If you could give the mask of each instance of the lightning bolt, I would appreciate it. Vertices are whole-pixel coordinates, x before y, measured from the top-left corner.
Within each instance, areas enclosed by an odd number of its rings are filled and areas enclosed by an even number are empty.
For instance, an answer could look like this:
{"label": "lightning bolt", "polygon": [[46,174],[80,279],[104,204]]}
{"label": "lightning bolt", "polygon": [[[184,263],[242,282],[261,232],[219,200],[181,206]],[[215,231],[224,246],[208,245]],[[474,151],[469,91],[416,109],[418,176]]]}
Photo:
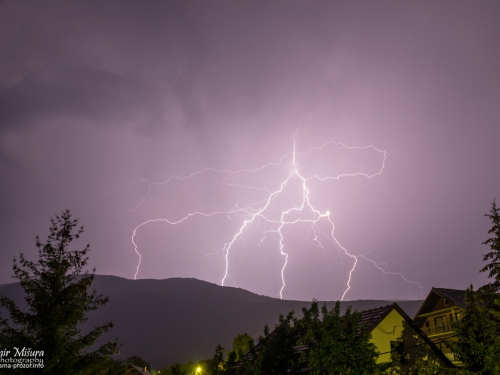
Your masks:
{"label": "lightning bolt", "polygon": [[[199,216],[208,218],[220,215],[244,217],[243,223],[223,246],[223,252],[225,264],[224,274],[220,282],[223,287],[229,276],[231,254],[237,243],[252,224],[262,219],[266,224],[266,228],[260,241],[259,246],[266,240],[268,233],[276,233],[279,237],[279,251],[284,260],[281,270],[281,287],[279,293],[281,300],[286,285],[285,276],[289,255],[285,250],[283,228],[296,224],[303,223],[310,225],[310,231],[313,235],[312,243],[324,249],[318,234],[324,234],[318,225],[322,220],[330,227],[328,239],[348,258],[352,259],[352,265],[349,270],[345,289],[341,297],[342,301],[351,288],[352,278],[359,260],[363,260],[369,262],[385,276],[395,275],[411,285],[418,285],[423,297],[423,288],[419,283],[408,279],[398,272],[389,272],[379,264],[364,255],[355,255],[351,253],[339,242],[334,233],[335,227],[329,211],[322,211],[314,207],[310,200],[311,192],[308,184],[312,181],[320,181],[337,180],[350,177],[361,176],[369,179],[381,175],[384,170],[387,156],[386,151],[379,149],[372,145],[366,146],[350,146],[334,141],[329,141],[319,146],[315,146],[304,152],[296,151],[296,139],[299,128],[293,135],[293,151],[284,155],[276,162],[269,163],[255,169],[225,170],[219,170],[208,168],[183,176],[172,176],[162,182],[155,182],[144,179],[137,180],[132,183],[144,182],[148,184],[147,192],[140,201],[136,209],[146,200],[154,186],[164,185],[174,180],[189,180],[195,176],[210,173],[226,176],[238,176],[244,173],[256,173],[272,166],[281,166],[287,158],[291,158],[291,165],[289,173],[276,190],[253,186],[231,183],[227,177],[220,183],[229,186],[260,191],[267,195],[264,199],[242,207],[236,206],[227,210],[196,211],[190,213],[175,222],[167,219],[151,219],[143,222],[133,229],[131,240],[135,251],[139,259],[134,276],[136,280],[141,264],[142,256],[138,249],[135,239],[138,230],[145,225],[156,222],[161,222],[171,225],[177,225],[195,216]],[[382,162],[378,170],[370,174],[360,171],[352,173],[343,173],[332,176],[308,175],[301,170],[297,162],[297,156],[304,156],[329,147],[338,147],[348,150],[370,150],[382,156]],[[289,208],[278,211],[276,200],[283,195],[285,189],[298,179],[301,188],[300,193],[300,201]]]}

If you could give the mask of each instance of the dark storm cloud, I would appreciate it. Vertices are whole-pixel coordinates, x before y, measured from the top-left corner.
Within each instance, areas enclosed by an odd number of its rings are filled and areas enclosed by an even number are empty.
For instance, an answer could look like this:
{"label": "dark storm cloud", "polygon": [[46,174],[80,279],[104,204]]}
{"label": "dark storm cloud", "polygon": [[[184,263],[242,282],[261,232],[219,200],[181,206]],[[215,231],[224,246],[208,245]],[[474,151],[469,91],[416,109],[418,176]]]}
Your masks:
{"label": "dark storm cloud", "polygon": [[[113,3],[79,3],[72,6],[56,2],[44,6],[32,4],[25,9],[23,21],[13,26],[13,37],[7,43],[2,64],[8,67],[3,74],[8,84],[2,88],[2,126],[16,127],[32,123],[34,119],[57,113],[90,116],[107,125],[127,122],[123,119],[134,115],[134,109],[150,116],[160,113],[168,114],[172,100],[180,107],[187,127],[223,125],[237,126],[242,114],[266,113],[297,95],[290,88],[300,84],[305,92],[301,96],[311,103],[318,99],[318,93],[308,92],[325,77],[312,58],[321,48],[328,47],[327,43],[315,37],[322,30],[314,30],[315,21],[312,10],[300,4],[284,8],[278,4],[216,3],[180,3],[170,4],[154,3],[147,7],[137,4],[117,5]],[[166,127],[169,122],[156,117],[147,122],[147,126]],[[287,20],[283,26],[274,22],[279,18]],[[263,99],[272,94],[272,100]],[[44,14],[43,19],[34,13]],[[7,12],[12,5],[6,4]]]}
{"label": "dark storm cloud", "polygon": [[[248,192],[221,188],[222,176],[205,174],[184,185],[179,182],[155,188],[139,209],[138,205],[148,190],[145,184],[126,184],[143,177],[159,181],[167,175],[184,175],[206,168],[255,168],[291,152],[291,135],[301,125],[296,147],[302,151],[332,139],[354,146],[372,144],[389,151],[384,175],[368,181],[344,179],[336,183],[315,185],[315,199],[336,214],[336,231],[342,243],[356,254],[371,253],[377,261],[395,260],[428,289],[431,285],[464,288],[463,280],[480,282],[481,245],[489,225],[481,217],[500,188],[494,162],[500,158],[496,141],[500,136],[500,74],[499,3],[442,2],[197,1],[167,2],[79,1],[21,2],[4,0],[0,4],[0,203],[2,214],[1,240],[7,245],[2,253],[1,274],[10,275],[10,259],[20,251],[33,254],[32,238],[45,232],[48,216],[69,206],[88,228],[87,239],[95,249],[91,259],[100,272],[131,277],[138,259],[130,244],[131,229],[150,217],[181,217],[194,208],[231,207],[248,199]],[[149,227],[138,237],[145,254],[141,277],[193,276],[219,283],[222,263],[220,246],[230,235],[219,228],[236,224],[219,219],[213,223],[197,220],[172,232],[169,228]],[[338,266],[335,253],[325,256],[312,250],[308,257],[298,251],[290,259],[290,298],[337,298],[344,281],[334,278],[346,271]],[[366,264],[360,267],[351,298],[404,297],[409,285],[396,280],[388,290],[382,277]],[[245,269],[273,269],[273,248],[260,259],[245,258],[250,239],[241,246],[241,257],[234,262],[241,267],[242,283],[261,293],[272,294],[266,283],[273,284],[275,274],[245,280]],[[303,163],[327,168],[349,166],[347,155],[341,160],[329,155]],[[273,170],[257,178],[258,185],[270,188],[282,171]],[[212,238],[206,233],[219,233],[221,238]]]}
{"label": "dark storm cloud", "polygon": [[0,119],[5,127],[12,128],[25,125],[34,124],[38,121],[52,118],[55,112],[62,117],[70,115],[88,117],[93,120],[95,124],[118,125],[125,122],[127,118],[134,115],[134,111],[139,109],[154,112],[158,111],[158,99],[151,91],[151,87],[145,85],[140,82],[106,72],[80,68],[58,74],[52,81],[46,82],[40,77],[29,77],[12,88],[3,88],[0,92],[0,99],[2,103],[2,115]]}

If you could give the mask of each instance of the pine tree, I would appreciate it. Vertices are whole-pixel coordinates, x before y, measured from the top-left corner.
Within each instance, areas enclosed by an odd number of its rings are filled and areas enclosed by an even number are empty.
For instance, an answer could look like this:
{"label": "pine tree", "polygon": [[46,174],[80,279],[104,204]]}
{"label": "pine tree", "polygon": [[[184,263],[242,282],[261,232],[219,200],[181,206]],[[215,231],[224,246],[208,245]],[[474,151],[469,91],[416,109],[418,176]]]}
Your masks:
{"label": "pine tree", "polygon": [[489,310],[488,306],[483,299],[484,295],[480,293],[474,292],[472,284],[466,291],[465,298],[466,306],[463,319],[456,323],[455,330],[458,337],[458,342],[450,342],[452,350],[456,358],[464,364],[465,368],[473,373],[480,373],[486,375],[500,373],[500,329]]}
{"label": "pine tree", "polygon": [[[69,246],[74,240],[78,239],[83,231],[83,227],[78,228],[78,219],[72,219],[70,211],[66,210],[62,214],[51,219],[50,233],[45,244],[36,236],[36,246],[38,250],[38,262],[30,261],[21,253],[18,262],[15,258],[13,268],[15,278],[19,280],[25,294],[28,311],[21,311],[14,301],[4,296],[0,297],[0,306],[4,307],[10,315],[10,319],[0,317],[0,347],[23,347],[44,351],[44,374],[80,374],[93,373],[93,369],[117,351],[118,346],[116,341],[103,344],[93,351],[87,349],[95,343],[101,335],[112,327],[112,322],[96,327],[86,334],[82,334],[80,326],[88,320],[87,313],[96,309],[108,302],[108,298],[98,295],[95,291],[88,293],[95,275],[95,267],[91,273],[85,269],[88,258],[89,244],[82,250],[70,250]],[[34,370],[37,374],[41,370]]]}
{"label": "pine tree", "polygon": [[482,272],[489,272],[488,277],[495,281],[491,282],[480,288],[481,291],[497,292],[500,291],[500,210],[496,205],[495,199],[489,214],[483,215],[490,218],[493,224],[492,228],[487,232],[494,235],[482,244],[488,245],[491,251],[484,255],[483,261],[488,261],[490,262],[479,271]]}

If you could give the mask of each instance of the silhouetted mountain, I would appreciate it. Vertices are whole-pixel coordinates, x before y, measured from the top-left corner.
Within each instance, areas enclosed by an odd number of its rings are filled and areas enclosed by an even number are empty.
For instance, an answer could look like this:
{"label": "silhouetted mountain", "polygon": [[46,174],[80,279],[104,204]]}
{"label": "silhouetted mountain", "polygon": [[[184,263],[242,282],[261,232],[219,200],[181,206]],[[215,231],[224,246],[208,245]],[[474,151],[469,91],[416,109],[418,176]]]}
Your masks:
{"label": "silhouetted mountain", "polygon": [[[93,286],[99,293],[109,297],[109,303],[90,314],[89,325],[97,325],[110,320],[114,323],[114,327],[102,339],[113,340],[116,336],[123,345],[120,356],[125,358],[133,354],[141,356],[157,367],[185,361],[212,357],[216,346],[219,342],[226,348],[231,348],[233,338],[238,334],[246,332],[256,339],[261,334],[266,323],[272,328],[278,321],[278,315],[294,310],[300,317],[301,308],[310,306],[310,301],[295,301],[281,300],[255,294],[242,289],[220,286],[200,280],[186,278],[130,280],[113,276],[96,275]],[[341,306],[343,313],[349,305],[358,310],[363,310],[386,305],[392,301],[359,300],[342,302]],[[22,292],[19,283],[0,285],[0,294],[7,295],[23,305]],[[422,301],[398,301],[399,305],[411,316],[416,312]],[[328,302],[329,307],[333,307],[334,302]]]}

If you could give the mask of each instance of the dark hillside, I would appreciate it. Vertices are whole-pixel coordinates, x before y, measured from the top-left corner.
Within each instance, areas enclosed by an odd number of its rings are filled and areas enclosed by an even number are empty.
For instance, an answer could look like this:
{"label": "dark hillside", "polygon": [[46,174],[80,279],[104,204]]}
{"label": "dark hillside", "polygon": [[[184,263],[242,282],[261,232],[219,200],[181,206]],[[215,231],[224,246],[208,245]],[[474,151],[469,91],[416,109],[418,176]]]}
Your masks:
{"label": "dark hillside", "polygon": [[[226,348],[230,348],[233,337],[240,333],[246,332],[256,338],[261,334],[266,323],[271,327],[278,321],[278,314],[295,310],[298,314],[302,307],[310,307],[310,301],[286,301],[258,295],[242,289],[220,286],[195,279],[179,278],[160,280],[132,280],[111,276],[103,276],[97,275],[93,286],[99,293],[109,296],[109,303],[91,314],[89,324],[100,324],[105,321],[112,320],[115,326],[104,339],[111,340],[117,337],[122,344],[121,355],[125,357],[134,354],[142,356],[156,366],[162,366],[191,359],[195,360],[212,357],[216,344],[220,343]],[[361,300],[357,301],[342,302],[343,312],[350,304],[354,309],[363,310],[390,304],[390,301]],[[13,297],[18,301],[22,300],[19,284],[0,285],[0,293]],[[400,306],[411,316],[415,313],[422,301],[399,301]]]}

